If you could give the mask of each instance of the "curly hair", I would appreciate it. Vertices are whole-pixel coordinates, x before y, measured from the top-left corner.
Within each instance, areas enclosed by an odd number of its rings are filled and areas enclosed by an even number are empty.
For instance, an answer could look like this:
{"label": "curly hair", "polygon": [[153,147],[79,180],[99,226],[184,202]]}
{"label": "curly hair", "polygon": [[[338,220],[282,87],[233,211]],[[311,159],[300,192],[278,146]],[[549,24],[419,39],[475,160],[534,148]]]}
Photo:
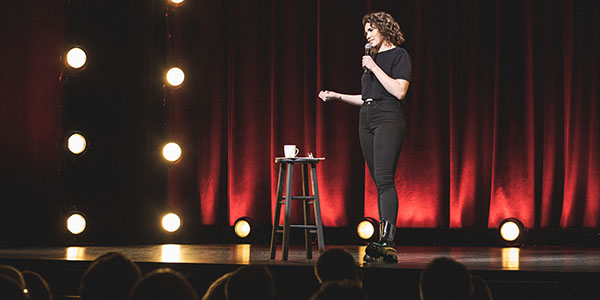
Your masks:
{"label": "curly hair", "polygon": [[376,12],[374,13],[370,13],[364,16],[362,22],[363,26],[369,23],[380,31],[384,39],[388,41],[397,46],[405,42],[405,40],[401,31],[399,24],[395,21],[391,15],[385,12]]}

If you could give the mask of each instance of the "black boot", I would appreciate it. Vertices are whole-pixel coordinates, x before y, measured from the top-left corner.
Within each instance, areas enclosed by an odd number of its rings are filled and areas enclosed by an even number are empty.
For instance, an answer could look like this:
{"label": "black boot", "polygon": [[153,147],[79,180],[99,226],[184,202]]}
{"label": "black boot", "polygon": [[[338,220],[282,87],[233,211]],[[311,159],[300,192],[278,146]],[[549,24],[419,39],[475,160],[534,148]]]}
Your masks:
{"label": "black boot", "polygon": [[362,259],[366,262],[371,262],[382,261],[388,263],[393,263],[397,262],[397,252],[395,248],[395,225],[386,219],[382,219],[380,225],[380,238],[378,242],[372,242],[367,245],[364,258]]}

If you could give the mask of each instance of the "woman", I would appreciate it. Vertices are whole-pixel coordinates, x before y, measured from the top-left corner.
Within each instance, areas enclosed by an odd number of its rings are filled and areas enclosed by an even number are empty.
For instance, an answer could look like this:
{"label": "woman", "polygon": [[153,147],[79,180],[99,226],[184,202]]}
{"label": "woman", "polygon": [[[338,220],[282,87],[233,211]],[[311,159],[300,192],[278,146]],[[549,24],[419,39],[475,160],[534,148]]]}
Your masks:
{"label": "woman", "polygon": [[361,106],[359,126],[359,134],[362,151],[371,175],[377,187],[378,195],[378,206],[380,218],[380,238],[378,242],[368,244],[364,261],[382,260],[386,262],[397,262],[397,255],[394,246],[394,240],[398,207],[398,200],[394,177],[401,148],[406,132],[406,127],[404,107],[404,98],[407,92],[411,78],[411,67],[410,58],[405,49],[397,47],[405,41],[399,26],[392,16],[384,12],[365,14],[363,21],[365,36],[370,46],[370,55],[362,56],[362,65],[365,71],[362,77],[362,95],[350,95],[324,90],[319,93],[319,98],[326,102],[337,100],[354,105]]}

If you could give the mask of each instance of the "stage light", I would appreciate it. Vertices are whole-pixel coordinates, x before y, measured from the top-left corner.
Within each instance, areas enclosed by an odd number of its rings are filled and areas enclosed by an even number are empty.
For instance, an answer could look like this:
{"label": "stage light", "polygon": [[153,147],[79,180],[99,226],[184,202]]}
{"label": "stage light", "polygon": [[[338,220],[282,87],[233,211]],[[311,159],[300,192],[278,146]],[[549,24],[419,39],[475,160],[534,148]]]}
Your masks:
{"label": "stage light", "polygon": [[242,217],[237,220],[234,224],[234,232],[237,237],[241,239],[245,239],[249,237],[252,233],[253,227],[253,222],[250,218],[246,217]]}
{"label": "stage light", "polygon": [[84,231],[85,231],[87,223],[85,218],[82,214],[78,213],[73,213],[68,217],[67,222],[67,228],[72,234],[76,235],[80,234]]}
{"label": "stage light", "polygon": [[76,155],[83,153],[86,150],[87,142],[85,138],[82,134],[78,133],[74,133],[68,138],[67,142],[67,146],[70,152]]}
{"label": "stage light", "polygon": [[515,218],[509,218],[502,221],[499,226],[499,234],[506,244],[513,245],[517,245],[521,243],[525,232],[525,228],[522,222]]}
{"label": "stage light", "polygon": [[357,233],[360,238],[366,241],[372,241],[378,239],[378,234],[376,234],[379,229],[379,224],[375,219],[370,217],[366,217],[360,221],[359,222],[357,226]]}
{"label": "stage light", "polygon": [[182,85],[185,79],[185,75],[182,69],[178,68],[179,67],[174,67],[170,69],[169,69],[167,73],[166,74],[166,80],[169,85],[173,87],[178,87]]}
{"label": "stage light", "polygon": [[168,3],[172,5],[177,7],[183,5],[185,2],[185,0],[168,0]]}
{"label": "stage light", "polygon": [[163,147],[162,152],[164,159],[170,162],[176,162],[181,158],[182,152],[181,148],[178,144],[173,142],[169,142]]}
{"label": "stage light", "polygon": [[177,214],[173,213],[169,213],[165,215],[164,215],[162,219],[162,228],[168,232],[174,232],[180,229],[181,225],[181,220],[179,216]]}
{"label": "stage light", "polygon": [[66,54],[66,65],[74,69],[80,69],[86,65],[87,61],[87,55],[85,51],[81,48],[79,47],[72,47]]}

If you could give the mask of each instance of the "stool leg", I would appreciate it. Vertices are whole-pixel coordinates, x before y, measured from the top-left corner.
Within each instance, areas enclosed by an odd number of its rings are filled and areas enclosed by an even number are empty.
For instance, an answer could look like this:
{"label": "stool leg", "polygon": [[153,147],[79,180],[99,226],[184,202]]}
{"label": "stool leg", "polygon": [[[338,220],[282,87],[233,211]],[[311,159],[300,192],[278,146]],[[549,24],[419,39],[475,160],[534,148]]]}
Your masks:
{"label": "stool leg", "polygon": [[318,188],[316,169],[316,163],[310,163],[311,175],[311,179],[314,197],[315,222],[317,227],[317,234],[318,248],[320,253],[324,252],[324,245],[323,228],[321,216],[320,203]]}
{"label": "stool leg", "polygon": [[[308,196],[310,191],[309,186],[309,177],[308,172],[309,166],[305,164],[302,164],[302,186],[303,196]],[[307,259],[312,259],[312,243],[310,231],[308,228],[305,228],[305,243],[306,255]],[[304,199],[303,202],[303,206],[304,224],[305,226],[309,225],[310,217],[310,206],[307,202],[310,200]]]}
{"label": "stool leg", "polygon": [[273,225],[271,238],[270,245],[270,258],[275,260],[276,254],[276,239],[277,229],[279,228],[279,224],[281,207],[281,203],[283,200],[283,192],[286,168],[286,163],[280,163],[279,170],[277,189],[276,203],[275,214]]}
{"label": "stool leg", "polygon": [[283,235],[283,243],[282,247],[283,257],[282,255],[283,260],[288,260],[288,253],[290,234],[290,222],[292,198],[293,168],[293,163],[289,163],[287,167],[286,185],[285,198],[286,196],[285,203],[284,228]]}

